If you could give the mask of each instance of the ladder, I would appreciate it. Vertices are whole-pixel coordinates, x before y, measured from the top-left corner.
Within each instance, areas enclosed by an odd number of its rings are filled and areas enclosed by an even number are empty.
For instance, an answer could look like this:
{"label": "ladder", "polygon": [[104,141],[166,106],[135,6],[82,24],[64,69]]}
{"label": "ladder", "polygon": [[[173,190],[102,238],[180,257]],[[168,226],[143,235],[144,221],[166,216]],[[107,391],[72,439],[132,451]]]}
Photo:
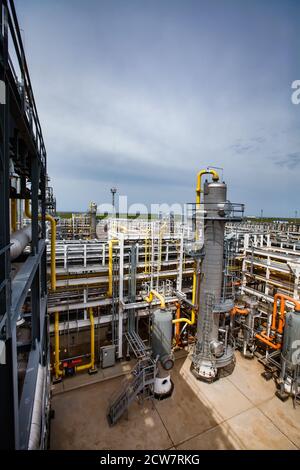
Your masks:
{"label": "ladder", "polygon": [[134,354],[136,358],[140,359],[144,357],[148,354],[149,354],[150,349],[146,347],[144,343],[141,338],[135,331],[131,330],[132,331],[127,331],[125,334],[125,338],[127,339],[129,346]]}
{"label": "ladder", "polygon": [[113,426],[121,417],[128,408],[134,399],[140,395],[143,399],[149,398],[153,398],[154,394],[154,382],[156,374],[156,364],[151,357],[146,357],[139,361],[131,372],[130,380],[124,383],[122,388],[110,402],[107,414],[107,418],[110,426]]}
{"label": "ladder", "polygon": [[112,305],[111,309],[112,319],[111,323],[112,331],[112,342],[116,347],[117,349],[118,343],[118,287],[119,265],[119,261],[118,259],[115,255],[113,258],[113,275],[112,298]]}

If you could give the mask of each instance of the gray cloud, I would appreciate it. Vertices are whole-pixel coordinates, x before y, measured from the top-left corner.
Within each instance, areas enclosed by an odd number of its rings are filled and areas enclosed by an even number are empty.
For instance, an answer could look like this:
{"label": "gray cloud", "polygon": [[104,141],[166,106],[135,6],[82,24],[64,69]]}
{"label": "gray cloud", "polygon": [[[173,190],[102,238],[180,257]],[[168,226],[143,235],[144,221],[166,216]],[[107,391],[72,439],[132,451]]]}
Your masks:
{"label": "gray cloud", "polygon": [[194,201],[195,177],[197,171],[209,165],[222,166],[232,200],[246,203],[248,213],[258,213],[263,205],[264,213],[287,214],[299,198],[297,174],[289,171],[298,166],[297,152],[300,147],[300,108],[291,104],[291,81],[299,77],[300,63],[298,46],[300,1],[273,2],[271,18],[269,0],[240,1],[194,0],[139,1],[133,0],[88,0],[84,9],[80,0],[15,0],[21,27],[24,31],[26,53],[48,153],[48,166],[60,210],[84,210],[92,199],[105,202],[110,200],[109,188],[114,184],[133,201]]}
{"label": "gray cloud", "polygon": [[275,161],[275,164],[279,166],[284,166],[291,170],[300,167],[300,150],[299,152],[295,152],[287,154],[283,159]]}

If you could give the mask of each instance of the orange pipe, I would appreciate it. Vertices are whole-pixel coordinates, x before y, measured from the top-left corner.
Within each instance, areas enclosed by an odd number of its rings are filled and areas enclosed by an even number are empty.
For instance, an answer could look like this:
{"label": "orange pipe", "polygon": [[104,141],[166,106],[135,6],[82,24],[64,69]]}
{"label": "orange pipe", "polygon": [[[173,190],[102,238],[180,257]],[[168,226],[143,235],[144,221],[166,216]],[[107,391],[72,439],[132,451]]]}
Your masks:
{"label": "orange pipe", "polygon": [[[180,336],[180,322],[177,322],[175,325],[175,334],[176,346],[180,345],[179,344]],[[175,305],[176,305],[176,319],[180,319],[181,315],[181,307],[180,303],[177,302]]]}
{"label": "orange pipe", "polygon": [[274,349],[280,349],[281,347],[281,343],[274,343],[270,340],[264,337],[259,334],[256,334],[255,337],[269,346]]}
{"label": "orange pipe", "polygon": [[[293,298],[287,295],[279,293],[277,293],[274,297],[274,301],[272,317],[272,322],[271,329],[278,332],[280,334],[284,333],[283,332],[284,325],[285,319],[285,305],[286,301],[288,301],[294,304],[297,311],[300,311],[300,302]],[[279,298],[280,300],[280,313],[278,323],[278,328],[276,328],[277,312],[277,302]]]}
{"label": "orange pipe", "polygon": [[[274,297],[274,301],[272,317],[272,323],[271,328],[273,336],[267,336],[265,331],[260,334],[256,334],[256,338],[263,342],[269,346],[274,349],[281,349],[281,343],[273,343],[275,333],[282,334],[284,329],[285,319],[285,307],[286,301],[293,303],[296,311],[300,311],[300,302],[293,298],[285,294],[277,293]],[[280,298],[280,311],[278,316],[277,306],[277,302]],[[276,325],[277,315],[278,317],[278,328]]]}
{"label": "orange pipe", "polygon": [[250,311],[250,310],[246,308],[247,309],[243,309],[236,307],[235,307],[230,311],[230,315],[237,315],[235,314],[244,315],[248,315]]}

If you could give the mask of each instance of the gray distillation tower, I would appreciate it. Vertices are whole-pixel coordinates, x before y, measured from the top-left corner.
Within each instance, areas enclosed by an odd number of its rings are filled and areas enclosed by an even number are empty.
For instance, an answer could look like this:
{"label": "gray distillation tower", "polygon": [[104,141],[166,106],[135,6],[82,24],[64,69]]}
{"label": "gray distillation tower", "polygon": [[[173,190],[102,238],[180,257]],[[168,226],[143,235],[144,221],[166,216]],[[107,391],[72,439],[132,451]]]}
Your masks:
{"label": "gray distillation tower", "polygon": [[[240,217],[234,217],[234,205],[227,201],[227,187],[225,182],[214,181],[210,182],[205,181],[203,191],[204,210],[202,214],[204,221],[204,245],[198,306],[197,335],[192,361],[192,371],[196,378],[211,382],[220,376],[220,369],[231,366],[232,371],[235,363],[234,348],[228,343],[229,333],[229,324],[227,325],[225,320],[234,305],[234,300],[232,292],[228,295],[224,286],[224,237],[225,225],[227,221],[240,220]],[[220,318],[222,314],[222,326],[220,329]]]}

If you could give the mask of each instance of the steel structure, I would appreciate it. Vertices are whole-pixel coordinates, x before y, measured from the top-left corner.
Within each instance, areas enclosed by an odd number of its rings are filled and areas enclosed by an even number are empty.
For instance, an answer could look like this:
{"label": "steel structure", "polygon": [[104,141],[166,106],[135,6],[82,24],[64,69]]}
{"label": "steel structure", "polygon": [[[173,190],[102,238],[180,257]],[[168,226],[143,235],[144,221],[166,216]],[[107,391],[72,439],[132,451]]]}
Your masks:
{"label": "steel structure", "polygon": [[[45,238],[46,232],[45,222],[46,200],[46,152],[31,83],[19,26],[13,0],[0,0],[0,9],[0,168],[0,340],[1,351],[0,372],[0,447],[6,449],[45,448],[47,440],[47,418],[49,381],[48,368],[48,334]],[[31,245],[30,252],[22,255],[12,262],[10,258],[10,227],[16,226],[12,216],[16,201],[31,198]],[[41,410],[36,407],[38,397]],[[31,424],[35,415],[36,425]],[[19,213],[22,204],[18,203]]]}

